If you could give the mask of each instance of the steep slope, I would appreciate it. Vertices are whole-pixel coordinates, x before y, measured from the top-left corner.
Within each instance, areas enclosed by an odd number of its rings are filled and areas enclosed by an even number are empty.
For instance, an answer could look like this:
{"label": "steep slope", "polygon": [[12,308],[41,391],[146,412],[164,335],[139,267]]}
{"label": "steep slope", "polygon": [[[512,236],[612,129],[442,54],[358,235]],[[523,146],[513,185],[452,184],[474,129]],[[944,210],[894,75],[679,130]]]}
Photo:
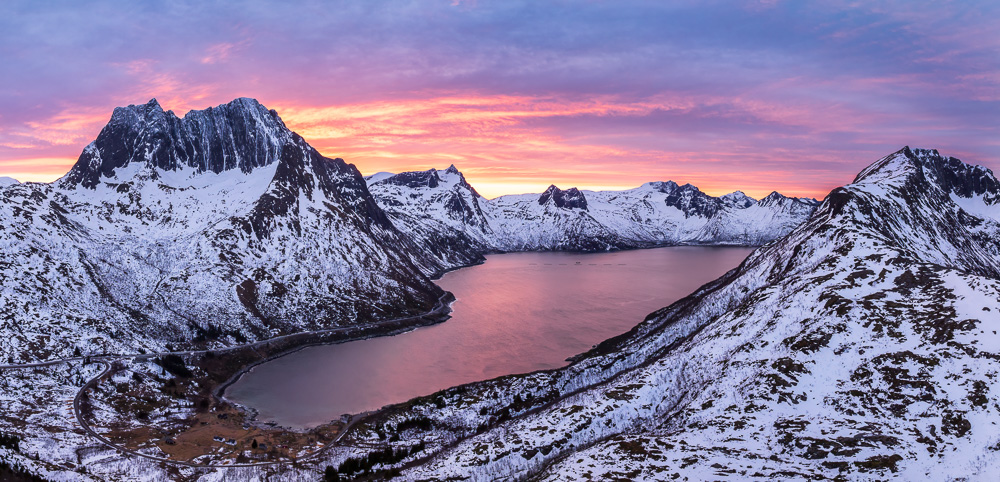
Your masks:
{"label": "steep slope", "polygon": [[619,237],[593,216],[585,193],[573,188],[562,190],[552,184],[542,195],[530,194],[502,196],[488,202],[486,211],[496,233],[492,243],[497,250],[504,251],[555,250],[600,251],[643,246]]}
{"label": "steep slope", "polygon": [[380,173],[367,178],[372,193],[397,226],[421,240],[440,259],[448,261],[449,251],[466,253],[456,259],[473,260],[473,252],[550,250],[599,251],[682,244],[706,244],[761,245],[786,234],[808,217],[819,203],[814,200],[790,198],[774,193],[759,202],[739,191],[716,198],[706,194],[690,184],[680,186],[673,182],[654,182],[626,191],[583,191],[573,188],[563,190],[553,185],[541,194],[506,195],[490,200],[480,197],[452,165],[447,171],[408,172],[396,175]]}
{"label": "steep slope", "polygon": [[650,244],[727,244],[752,246],[761,245],[785,235],[810,216],[819,203],[813,200],[789,198],[775,192],[759,202],[738,191],[716,198],[706,194],[690,184],[680,185],[669,181],[648,183],[635,189],[619,192],[587,192],[595,217],[620,237]]}
{"label": "steep slope", "polygon": [[514,377],[449,390],[386,415],[383,428],[417,416],[429,418],[439,440],[462,440],[435,458],[403,474],[411,479],[456,477],[477,481],[514,477],[553,480],[762,478],[766,479],[859,478],[944,479],[992,476],[1000,464],[1000,435],[991,429],[1000,419],[994,380],[1000,372],[1000,337],[996,333],[1000,294],[1000,184],[989,170],[940,156],[936,151],[903,149],[869,166],[852,184],[833,191],[809,220],[786,237],[755,252],[741,266],[687,298],[652,315],[626,335],[605,342],[566,369]]}
{"label": "steep slope", "polygon": [[221,345],[259,339],[290,332],[362,322],[426,310],[442,292],[423,273],[442,269],[435,259],[421,255],[409,238],[398,232],[372,198],[358,170],[339,159],[326,159],[286,128],[278,116],[251,99],[241,99],[178,118],[155,103],[116,109],[111,120],[66,176],[52,184],[14,184],[0,191],[0,312],[3,337],[0,350],[5,359],[26,360],[81,353],[129,352],[187,346],[193,342]]}
{"label": "steep slope", "polygon": [[[710,244],[762,245],[775,239],[776,233],[787,234],[809,217],[817,207],[817,203],[811,199],[790,198],[773,192],[758,202],[754,202],[750,199],[736,201],[735,208],[720,210],[704,224],[692,238],[694,242]],[[734,202],[734,198],[723,199],[726,202]]]}
{"label": "steep slope", "polygon": [[454,268],[479,263],[485,258],[481,255],[491,249],[492,229],[483,212],[481,205],[484,201],[453,165],[443,171],[433,169],[422,172],[408,172],[394,175],[382,173],[366,177],[370,190],[395,226],[417,241],[417,245],[447,268]]}

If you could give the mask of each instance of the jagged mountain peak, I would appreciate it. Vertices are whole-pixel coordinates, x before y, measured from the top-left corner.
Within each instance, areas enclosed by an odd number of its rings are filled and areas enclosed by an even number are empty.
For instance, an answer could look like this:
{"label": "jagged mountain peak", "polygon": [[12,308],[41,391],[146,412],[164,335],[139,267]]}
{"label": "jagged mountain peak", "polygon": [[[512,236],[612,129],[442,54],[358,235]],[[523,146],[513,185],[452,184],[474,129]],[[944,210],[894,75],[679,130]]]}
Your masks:
{"label": "jagged mountain peak", "polygon": [[156,98],[152,98],[144,104],[131,104],[127,106],[115,107],[112,119],[114,119],[116,113],[139,112],[145,113],[156,112],[164,112]]}
{"label": "jagged mountain peak", "polygon": [[669,194],[678,188],[677,182],[671,181],[655,181],[644,184],[643,186],[647,186],[652,189],[660,192]]}
{"label": "jagged mountain peak", "polygon": [[738,208],[745,208],[753,205],[757,203],[755,199],[738,190],[724,195],[719,198],[724,204]]}
{"label": "jagged mountain peak", "polygon": [[472,193],[477,198],[481,197],[480,195],[470,183],[468,183],[463,173],[452,163],[447,169],[443,171],[444,176],[443,179],[457,176],[455,183],[456,185],[466,189]]}
{"label": "jagged mountain peak", "polygon": [[157,171],[175,171],[189,169],[196,173],[211,171],[215,173],[236,169],[246,173],[279,160],[283,146],[292,142],[299,143],[301,139],[288,130],[274,110],[269,110],[254,99],[240,98],[228,103],[202,110],[192,110],[179,119],[172,111],[164,111],[155,98],[144,104],[116,108],[111,118],[96,140],[86,147],[71,171],[59,181],[59,185],[65,188],[84,187],[93,189],[102,178],[115,178],[117,170],[137,162],[146,167],[154,178]]}
{"label": "jagged mountain peak", "polygon": [[370,186],[381,183],[390,184],[411,188],[429,188],[433,189],[440,188],[450,189],[461,188],[467,190],[476,198],[481,197],[472,185],[468,183],[463,174],[452,164],[445,171],[432,168],[425,171],[409,171],[396,174],[382,172],[371,175],[365,178]]}
{"label": "jagged mountain peak", "polygon": [[954,194],[964,199],[982,195],[986,203],[991,205],[1000,202],[1000,183],[990,169],[979,165],[967,164],[956,158],[942,155],[935,149],[912,148],[906,146],[901,149],[873,163],[858,174],[854,181],[855,185],[902,185],[906,183],[922,184],[927,183],[941,189],[945,193]]}
{"label": "jagged mountain peak", "polygon": [[554,185],[550,185],[540,196],[538,200],[538,205],[544,205],[551,201],[557,207],[562,208],[587,210],[587,203],[585,195],[575,187],[563,190]]}
{"label": "jagged mountain peak", "polygon": [[432,168],[425,171],[413,171],[396,174],[386,177],[375,182],[398,185],[413,188],[424,187],[431,188],[435,188],[439,186],[441,179],[436,169]]}
{"label": "jagged mountain peak", "polygon": [[776,191],[773,191],[770,193],[761,200],[761,205],[768,205],[785,201],[791,199],[781,194]]}
{"label": "jagged mountain peak", "polygon": [[769,195],[759,201],[757,204],[762,207],[769,208],[778,208],[795,210],[797,211],[812,210],[821,204],[819,201],[809,198],[799,198],[786,196],[773,190]]}

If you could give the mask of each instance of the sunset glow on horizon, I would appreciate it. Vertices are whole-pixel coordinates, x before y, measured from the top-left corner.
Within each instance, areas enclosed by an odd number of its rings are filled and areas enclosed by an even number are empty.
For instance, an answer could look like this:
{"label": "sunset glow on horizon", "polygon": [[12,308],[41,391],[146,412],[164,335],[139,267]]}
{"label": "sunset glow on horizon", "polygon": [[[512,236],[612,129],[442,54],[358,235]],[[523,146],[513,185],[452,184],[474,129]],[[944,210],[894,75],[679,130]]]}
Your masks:
{"label": "sunset glow on horizon", "polygon": [[0,7],[0,58],[6,67],[0,95],[0,174],[24,181],[51,181],[63,175],[111,116],[114,107],[155,99],[179,115],[245,97],[257,98],[323,154],[355,164],[364,175],[456,166],[483,196],[543,191],[549,184],[586,189],[628,189],[653,180],[690,183],[715,196],[739,190],[759,199],[774,190],[787,195],[822,198],[833,188],[850,182],[862,167],[906,145],[928,148],[997,170],[1000,163],[1000,37],[995,28],[1000,8],[989,1],[925,5],[890,1],[866,6],[834,1],[807,5],[797,2],[680,2],[665,6],[653,1],[572,3],[431,1],[421,2],[298,3],[294,8],[266,2],[235,5],[170,4],[157,6],[115,2],[51,11],[30,3],[12,2]]}

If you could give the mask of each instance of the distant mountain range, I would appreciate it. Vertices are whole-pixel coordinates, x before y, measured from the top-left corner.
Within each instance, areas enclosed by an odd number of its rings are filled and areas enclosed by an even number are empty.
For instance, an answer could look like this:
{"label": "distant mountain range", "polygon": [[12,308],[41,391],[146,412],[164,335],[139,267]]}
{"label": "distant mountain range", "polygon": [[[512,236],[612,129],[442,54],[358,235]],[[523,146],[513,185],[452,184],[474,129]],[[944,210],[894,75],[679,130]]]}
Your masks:
{"label": "distant mountain range", "polygon": [[759,202],[738,191],[721,197],[709,196],[690,184],[680,186],[673,182],[651,182],[627,191],[581,191],[575,188],[563,190],[553,185],[541,194],[508,195],[488,200],[479,195],[453,164],[446,169],[396,174],[381,173],[366,177],[371,193],[396,226],[430,249],[434,257],[456,256],[465,262],[476,258],[476,253],[549,250],[598,251],[684,244],[715,244],[757,246],[783,236],[811,215],[820,202],[812,199],[792,198],[773,192]]}
{"label": "distant mountain range", "polygon": [[593,192],[551,187],[543,194],[482,199],[456,168],[370,176],[366,181],[352,164],[322,156],[256,100],[245,98],[178,117],[155,102],[115,109],[110,121],[64,177],[50,184],[0,181],[0,319],[6,320],[5,337],[0,338],[0,359],[23,361],[85,353],[122,353],[190,346],[194,339],[215,347],[305,330],[364,322],[426,311],[443,293],[429,278],[446,270],[479,262],[485,253],[530,250],[607,250],[687,243],[757,245],[783,235],[809,216],[817,202],[773,194],[758,202],[738,192],[717,199],[690,186],[661,181],[623,192]]}

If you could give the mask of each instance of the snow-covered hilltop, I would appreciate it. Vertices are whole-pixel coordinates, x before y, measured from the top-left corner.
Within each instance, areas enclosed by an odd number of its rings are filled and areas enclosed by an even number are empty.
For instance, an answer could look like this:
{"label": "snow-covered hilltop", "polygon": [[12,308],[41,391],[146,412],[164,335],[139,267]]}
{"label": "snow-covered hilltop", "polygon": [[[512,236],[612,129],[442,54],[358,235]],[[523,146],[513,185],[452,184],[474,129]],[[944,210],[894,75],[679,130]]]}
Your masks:
{"label": "snow-covered hilltop", "polygon": [[116,109],[110,121],[66,176],[51,184],[12,184],[0,189],[0,348],[3,360],[22,361],[83,353],[161,351],[169,344],[180,348],[199,341],[215,346],[267,338],[281,334],[427,311],[442,293],[426,276],[446,268],[414,247],[410,239],[397,230],[374,201],[357,169],[341,160],[325,158],[284,125],[277,115],[251,99],[237,99],[231,103],[178,117],[155,102]]}
{"label": "snow-covered hilltop", "polygon": [[626,335],[604,342],[566,369],[514,377],[449,390],[385,417],[383,429],[415,416],[431,418],[429,424],[464,440],[403,475],[411,479],[497,480],[514,476],[551,480],[704,480],[730,476],[742,479],[846,479],[963,480],[994,477],[1000,467],[1000,436],[993,428],[1000,420],[996,379],[1000,371],[1000,240],[1000,183],[989,170],[939,155],[937,151],[905,148],[867,167],[852,184],[832,191],[810,219],[787,236],[754,252],[741,266],[687,298],[652,315]]}
{"label": "snow-covered hilltop", "polygon": [[652,182],[627,191],[582,191],[575,188],[563,190],[553,185],[541,194],[508,195],[489,200],[479,196],[455,167],[446,169],[396,174],[380,173],[366,178],[372,193],[397,227],[423,241],[422,245],[441,248],[443,238],[459,252],[478,249],[498,251],[558,250],[598,251],[682,244],[724,244],[757,246],[785,235],[809,216],[819,203],[810,199],[789,198],[775,192],[759,202],[738,191],[718,198],[707,195],[689,184],[680,186],[673,182]]}
{"label": "snow-covered hilltop", "polygon": [[478,263],[483,259],[483,254],[494,249],[493,240],[495,236],[483,208],[487,201],[479,195],[454,165],[442,171],[433,169],[421,172],[408,172],[399,174],[381,173],[366,177],[368,187],[376,201],[392,221],[395,226],[412,237],[421,248],[444,264],[455,267]]}

